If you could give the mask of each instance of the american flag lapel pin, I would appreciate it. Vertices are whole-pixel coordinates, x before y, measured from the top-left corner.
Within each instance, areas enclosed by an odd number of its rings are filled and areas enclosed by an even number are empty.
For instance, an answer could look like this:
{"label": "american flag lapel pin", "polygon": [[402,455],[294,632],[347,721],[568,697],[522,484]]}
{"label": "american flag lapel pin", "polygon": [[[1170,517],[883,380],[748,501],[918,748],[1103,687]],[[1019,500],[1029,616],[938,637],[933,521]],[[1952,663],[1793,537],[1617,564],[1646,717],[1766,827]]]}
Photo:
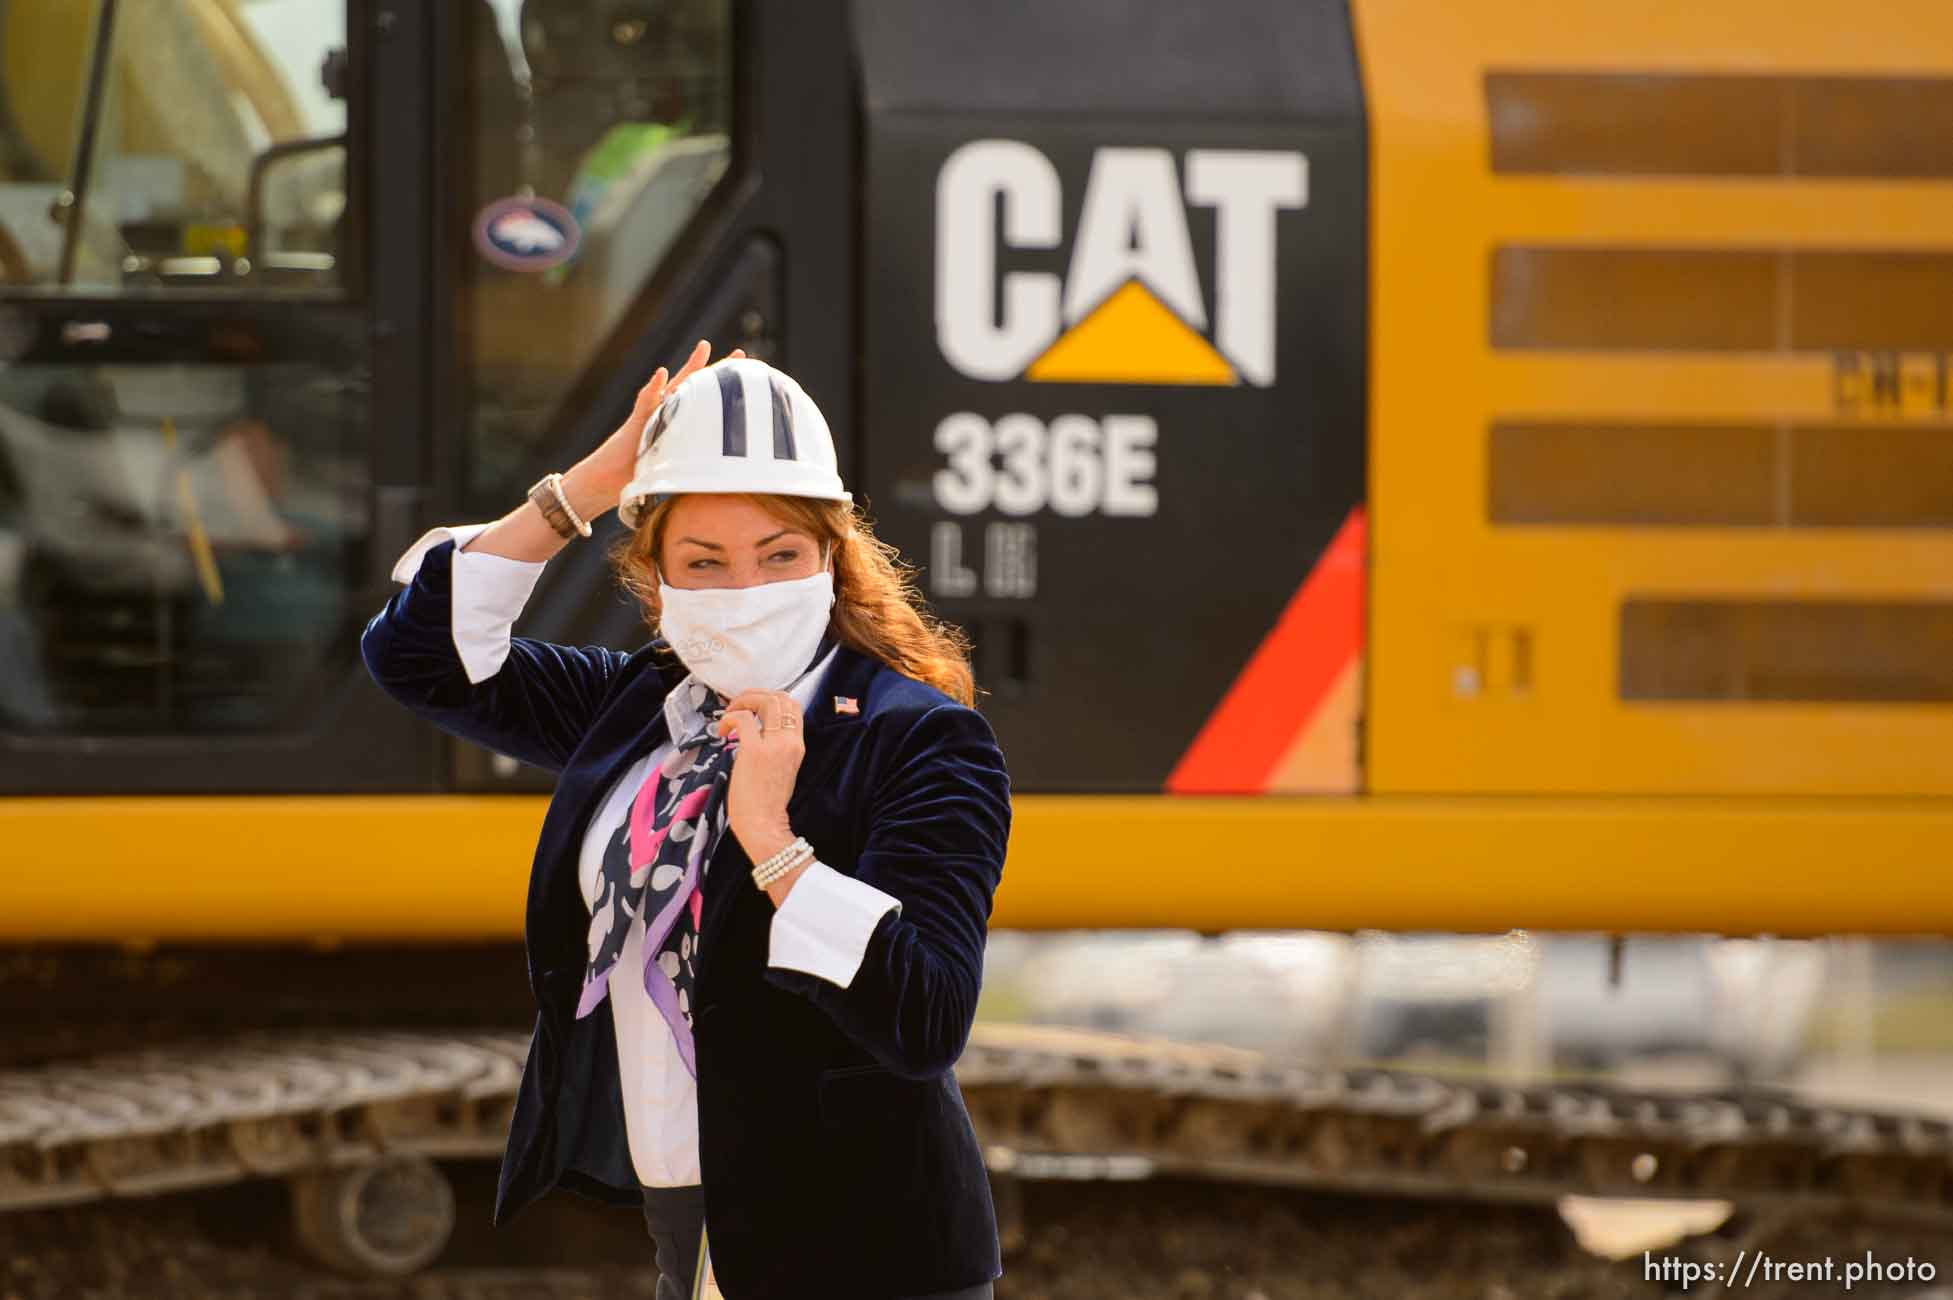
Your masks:
{"label": "american flag lapel pin", "polygon": [[848,714],[859,715],[858,701],[853,697],[838,696],[834,698],[834,713],[839,714]]}

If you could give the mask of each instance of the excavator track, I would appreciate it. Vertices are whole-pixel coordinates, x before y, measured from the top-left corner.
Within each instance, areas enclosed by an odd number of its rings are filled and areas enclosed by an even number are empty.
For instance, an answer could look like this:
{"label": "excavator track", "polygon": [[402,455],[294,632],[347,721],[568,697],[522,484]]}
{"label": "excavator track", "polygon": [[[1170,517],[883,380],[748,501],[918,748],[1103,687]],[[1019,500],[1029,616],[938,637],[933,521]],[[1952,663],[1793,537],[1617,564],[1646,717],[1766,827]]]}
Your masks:
{"label": "excavator track", "polygon": [[1171,1173],[1220,1179],[1476,1199],[1553,1202],[1566,1195],[1712,1199],[1791,1213],[1835,1211],[1953,1221],[1953,1123],[1924,1115],[1813,1104],[1767,1090],[1674,1094],[1579,1082],[1518,1085],[1382,1069],[1329,1069],[1279,1065],[1253,1051],[1039,1027],[981,1026],[956,1070],[976,1126],[995,1150],[992,1167],[1024,1177],[1132,1177]]}
{"label": "excavator track", "polygon": [[[1953,1221],[1953,1123],[1918,1115],[1818,1105],[1771,1093],[1668,1094],[1587,1084],[1509,1085],[1379,1069],[1320,1069],[1279,1065],[1251,1051],[1042,1027],[979,1025],[956,1073],[995,1174],[1028,1180],[1141,1178],[1156,1174],[1369,1191],[1543,1202],[1567,1196],[1710,1198],[1798,1213],[1837,1210]],[[154,1194],[270,1176],[344,1180],[381,1165],[500,1155],[528,1042],[525,1033],[256,1033],[0,1073],[0,1212]],[[374,1185],[381,1203],[426,1206],[428,1192],[409,1172],[398,1186]],[[375,1272],[407,1272],[415,1253],[404,1243],[397,1255],[337,1262]]]}
{"label": "excavator track", "polygon": [[185,1043],[0,1074],[0,1211],[71,1203],[110,1196],[140,1196],[314,1169],[357,1166],[393,1156],[464,1157],[500,1154],[528,1045],[527,1035],[500,1033],[459,1034],[347,1033],[310,1035],[253,1034],[219,1042]]}

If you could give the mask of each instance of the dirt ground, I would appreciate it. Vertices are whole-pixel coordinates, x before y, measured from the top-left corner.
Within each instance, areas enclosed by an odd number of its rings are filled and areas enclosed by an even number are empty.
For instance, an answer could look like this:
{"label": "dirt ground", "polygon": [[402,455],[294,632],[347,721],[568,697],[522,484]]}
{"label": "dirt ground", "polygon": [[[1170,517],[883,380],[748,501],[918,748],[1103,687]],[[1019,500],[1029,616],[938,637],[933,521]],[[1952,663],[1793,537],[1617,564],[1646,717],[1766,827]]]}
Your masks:
{"label": "dirt ground", "polygon": [[1141,1296],[1177,1300],[1356,1300],[1618,1300],[1662,1295],[1660,1286],[1642,1282],[1639,1269],[1587,1255],[1551,1207],[1458,1205],[1394,1199],[1338,1197],[1280,1188],[1226,1187],[1161,1179],[1152,1183],[1037,1184],[1024,1187],[1025,1244],[1008,1258],[998,1300],[1120,1300]]}
{"label": "dirt ground", "polygon": [[187,1194],[0,1216],[0,1300],[653,1300],[657,1277],[641,1217],[566,1195],[548,1198],[503,1230],[490,1227],[495,1169],[472,1161],[447,1166],[458,1204],[454,1235],[435,1268],[398,1283],[341,1279],[302,1256],[291,1235],[289,1193],[281,1182],[265,1181]]}
{"label": "dirt ground", "polygon": [[[1008,1254],[998,1300],[1620,1300],[1684,1294],[1680,1283],[1645,1279],[1643,1259],[1607,1260],[1585,1252],[1551,1207],[1448,1203],[1161,1180],[1148,1183],[1045,1183],[1024,1186],[1024,1244]],[[1765,1244],[1781,1258],[1860,1257],[1869,1248],[1882,1260],[1912,1258],[1934,1263],[1942,1285],[1953,1270],[1953,1242],[1924,1229],[1837,1223],[1773,1234]],[[1728,1267],[1757,1225],[1740,1218],[1721,1230],[1654,1254]],[[1755,1300],[1786,1300],[1844,1294],[1842,1285],[1758,1281],[1741,1292]],[[1902,1300],[1953,1300],[1953,1289],[1935,1294],[1930,1285],[1915,1283],[1884,1287],[1858,1286],[1851,1296]]]}
{"label": "dirt ground", "polygon": [[[1586,1253],[1551,1208],[1350,1197],[1164,1179],[1144,1182],[1024,1184],[1018,1230],[1010,1230],[998,1300],[1648,1300],[1683,1293],[1679,1283],[1645,1280],[1640,1258],[1611,1262]],[[565,1196],[548,1198],[502,1231],[487,1226],[494,1170],[462,1164],[451,1168],[460,1209],[455,1237],[437,1267],[407,1282],[373,1283],[338,1279],[308,1264],[290,1243],[286,1192],[271,1182],[166,1198],[0,1216],[0,1300],[601,1300],[651,1299],[656,1284],[639,1217]],[[1931,1260],[1945,1279],[1953,1269],[1953,1243],[1921,1231],[1834,1224],[1776,1234],[1770,1247],[1784,1258],[1858,1255]],[[1669,1252],[1679,1259],[1728,1263],[1757,1225],[1739,1218],[1717,1235],[1697,1237]],[[1755,1300],[1782,1300],[1844,1294],[1841,1285],[1784,1283],[1744,1289]],[[1864,1300],[1953,1300],[1953,1291],[1916,1284],[1853,1289]],[[809,1300],[839,1294],[811,1282]]]}

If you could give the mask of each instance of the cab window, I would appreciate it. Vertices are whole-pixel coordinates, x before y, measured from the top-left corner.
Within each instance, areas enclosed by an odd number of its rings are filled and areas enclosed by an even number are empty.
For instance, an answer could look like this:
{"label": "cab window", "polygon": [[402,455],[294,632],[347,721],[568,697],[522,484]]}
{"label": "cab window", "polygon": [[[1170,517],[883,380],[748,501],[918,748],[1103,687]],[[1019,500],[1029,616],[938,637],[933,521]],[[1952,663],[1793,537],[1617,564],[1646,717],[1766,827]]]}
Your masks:
{"label": "cab window", "polygon": [[[346,137],[344,0],[127,0],[109,7],[83,0],[9,0],[0,7],[0,665],[0,735],[14,737],[233,735],[297,730],[350,668],[370,540],[371,453],[365,336],[344,294]],[[214,313],[193,303],[230,294]]]}
{"label": "cab window", "polygon": [[346,206],[345,10],[343,0],[136,0],[115,5],[105,27],[101,0],[11,0],[0,9],[0,292],[25,290],[93,296],[224,292],[338,294],[348,251],[340,246]]}
{"label": "cab window", "polygon": [[616,331],[732,162],[733,69],[730,0],[483,0],[464,61],[471,80],[467,229],[451,232],[466,245],[461,343],[472,437],[465,493],[473,509],[499,512],[534,458],[551,450],[544,443],[564,398]]}

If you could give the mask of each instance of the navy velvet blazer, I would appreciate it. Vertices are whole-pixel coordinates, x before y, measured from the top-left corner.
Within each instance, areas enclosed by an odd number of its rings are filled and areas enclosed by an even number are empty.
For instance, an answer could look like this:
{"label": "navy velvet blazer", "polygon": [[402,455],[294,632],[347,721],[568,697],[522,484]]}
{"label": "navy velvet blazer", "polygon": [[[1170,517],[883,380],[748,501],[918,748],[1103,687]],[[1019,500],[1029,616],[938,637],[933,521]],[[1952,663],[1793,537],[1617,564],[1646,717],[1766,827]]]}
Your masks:
{"label": "navy velvet blazer", "polygon": [[[952,1072],[972,1029],[993,892],[1000,880],[1011,813],[1009,775],[989,724],[979,712],[842,644],[805,719],[805,755],[787,813],[825,863],[900,898],[903,907],[881,917],[850,987],[767,965],[772,901],[750,883],[751,861],[729,832],[715,849],[702,921],[695,1032],[702,1179],[716,1272],[732,1300],[828,1295],[844,1278],[861,1298],[956,1291],[1002,1274],[993,1202],[975,1134]],[[532,863],[525,927],[529,973],[539,1012],[502,1166],[495,1223],[560,1185],[623,1206],[642,1202],[626,1139],[611,1014],[573,1018],[585,966],[588,916],[576,878],[580,840],[604,790],[632,763],[668,738],[661,701],[686,672],[660,639],[633,653],[516,638],[497,676],[471,685],[453,645],[449,603],[454,544],[430,549],[417,574],[365,627],[360,648],[370,673],[387,694],[445,731],[559,774]],[[835,714],[835,695],[857,698],[859,714]]]}

